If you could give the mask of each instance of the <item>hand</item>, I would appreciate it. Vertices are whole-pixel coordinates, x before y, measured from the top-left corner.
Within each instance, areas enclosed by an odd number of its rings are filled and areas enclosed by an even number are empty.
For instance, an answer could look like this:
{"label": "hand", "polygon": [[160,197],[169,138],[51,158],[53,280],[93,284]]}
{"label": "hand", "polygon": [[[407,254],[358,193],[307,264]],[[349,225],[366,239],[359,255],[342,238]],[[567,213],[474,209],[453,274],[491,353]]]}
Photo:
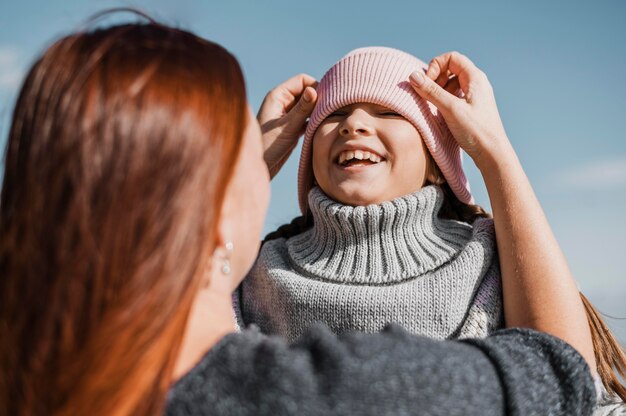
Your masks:
{"label": "hand", "polygon": [[264,158],[272,178],[277,174],[295,147],[299,138],[304,132],[306,128],[306,121],[313,110],[317,99],[317,94],[315,90],[317,83],[313,77],[305,74],[300,74],[289,79],[276,87],[267,94],[260,108],[257,118],[261,128],[264,151]]}
{"label": "hand", "polygon": [[[507,137],[498,112],[492,88],[486,76],[466,57],[455,51],[438,56],[432,60],[426,73],[414,71],[409,78],[413,87],[420,96],[434,104],[442,113],[454,137],[480,169],[488,192],[493,214],[501,273],[505,322],[507,327],[527,327],[549,333],[567,342],[579,351],[595,375],[596,362],[590,328],[577,286],[561,250],[529,181]],[[462,98],[454,94],[460,89],[464,94]]]}
{"label": "hand", "polygon": [[[474,161],[479,169],[487,159],[492,160],[498,157],[496,153],[503,150],[512,151],[497,108],[493,90],[486,75],[467,57],[457,52],[448,52],[437,57],[432,60],[425,75],[419,71],[413,72],[408,79],[415,90],[421,97],[434,104],[441,112],[451,132],[461,147]],[[454,94],[460,89],[463,93],[462,98]]]}

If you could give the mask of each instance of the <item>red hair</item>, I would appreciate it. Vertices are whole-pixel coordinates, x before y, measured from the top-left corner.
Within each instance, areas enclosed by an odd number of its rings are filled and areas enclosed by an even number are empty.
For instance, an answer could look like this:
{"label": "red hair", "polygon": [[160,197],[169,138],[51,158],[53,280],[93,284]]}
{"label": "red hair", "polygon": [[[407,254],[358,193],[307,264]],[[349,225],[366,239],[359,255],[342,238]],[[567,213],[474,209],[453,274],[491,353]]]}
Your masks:
{"label": "red hair", "polygon": [[161,412],[192,302],[207,262],[216,245],[216,225],[231,173],[239,154],[247,116],[246,94],[242,73],[236,59],[223,48],[187,32],[152,23],[124,25],[70,35],[53,44],[31,68],[17,100],[10,129],[0,207],[0,415],[58,414],[63,415],[155,414]]}

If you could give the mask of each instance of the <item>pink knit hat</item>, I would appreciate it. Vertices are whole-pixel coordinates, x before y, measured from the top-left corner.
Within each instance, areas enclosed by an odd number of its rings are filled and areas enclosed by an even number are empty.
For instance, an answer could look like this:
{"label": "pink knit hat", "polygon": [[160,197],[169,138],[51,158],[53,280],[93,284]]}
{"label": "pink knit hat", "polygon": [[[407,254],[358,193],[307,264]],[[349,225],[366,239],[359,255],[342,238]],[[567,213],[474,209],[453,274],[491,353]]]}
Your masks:
{"label": "pink knit hat", "polygon": [[395,49],[383,47],[367,47],[353,50],[331,67],[321,80],[317,88],[318,100],[307,127],[303,144],[298,173],[298,192],[300,208],[304,215],[308,209],[308,193],[313,186],[312,151],[312,139],[317,129],[324,119],[335,111],[347,105],[362,102],[382,105],[395,111],[412,123],[419,132],[435,162],[440,169],[450,187],[460,201],[467,203],[474,203],[462,165],[461,150],[448,128],[443,118],[434,105],[422,99],[409,84],[409,75],[416,70],[426,70],[428,66],[418,59],[404,52]]}

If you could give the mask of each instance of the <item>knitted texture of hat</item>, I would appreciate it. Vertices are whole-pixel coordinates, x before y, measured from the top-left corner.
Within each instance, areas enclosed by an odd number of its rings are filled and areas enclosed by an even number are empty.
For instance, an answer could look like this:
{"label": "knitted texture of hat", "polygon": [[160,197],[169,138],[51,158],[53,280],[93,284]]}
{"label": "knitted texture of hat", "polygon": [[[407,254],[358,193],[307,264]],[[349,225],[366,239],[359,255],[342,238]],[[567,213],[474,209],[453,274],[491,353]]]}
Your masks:
{"label": "knitted texture of hat", "polygon": [[325,118],[338,109],[351,104],[363,102],[385,106],[397,112],[413,124],[420,134],[426,146],[450,187],[459,200],[465,203],[474,203],[468,181],[463,170],[461,150],[448,128],[441,114],[434,105],[421,98],[414,90],[408,81],[410,74],[415,70],[427,70],[427,65],[416,57],[396,49],[383,47],[367,47],[353,50],[332,66],[322,78],[317,88],[318,100],[306,129],[298,172],[298,193],[300,208],[304,215],[308,209],[308,193],[314,185],[312,162],[312,142],[316,131]]}

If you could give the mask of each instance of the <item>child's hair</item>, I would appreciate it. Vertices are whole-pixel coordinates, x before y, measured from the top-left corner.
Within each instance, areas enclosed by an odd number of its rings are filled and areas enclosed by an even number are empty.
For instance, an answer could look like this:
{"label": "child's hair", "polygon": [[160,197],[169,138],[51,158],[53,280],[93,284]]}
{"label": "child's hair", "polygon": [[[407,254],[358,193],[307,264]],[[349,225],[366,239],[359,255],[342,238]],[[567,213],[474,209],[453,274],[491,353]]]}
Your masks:
{"label": "child's hair", "polygon": [[599,313],[584,295],[580,293],[581,298],[586,312],[591,331],[595,357],[596,361],[598,374],[604,386],[609,393],[617,394],[626,403],[626,388],[618,377],[626,378],[626,358],[625,349],[614,336],[601,317]]}

